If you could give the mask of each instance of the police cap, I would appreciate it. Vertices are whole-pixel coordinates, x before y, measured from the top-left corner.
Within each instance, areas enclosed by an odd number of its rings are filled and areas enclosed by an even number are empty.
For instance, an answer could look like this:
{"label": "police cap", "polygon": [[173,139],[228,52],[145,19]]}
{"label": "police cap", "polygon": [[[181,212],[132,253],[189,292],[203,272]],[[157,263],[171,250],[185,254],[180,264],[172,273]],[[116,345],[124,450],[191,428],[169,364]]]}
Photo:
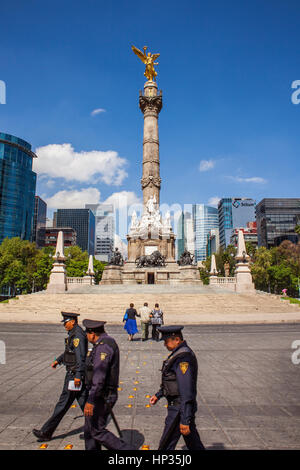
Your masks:
{"label": "police cap", "polygon": [[103,330],[103,328],[106,322],[105,321],[101,321],[95,320],[84,319],[82,323],[84,327],[85,327],[87,332],[95,332]]}
{"label": "police cap", "polygon": [[176,325],[174,326],[166,326],[158,327],[157,330],[162,333],[162,339],[164,340],[171,337],[175,337],[179,335],[181,336],[182,334],[181,330],[185,327],[184,326]]}
{"label": "police cap", "polygon": [[65,323],[71,320],[77,319],[80,314],[78,313],[68,312],[64,312],[62,311],[61,313],[63,317],[63,320],[60,321]]}

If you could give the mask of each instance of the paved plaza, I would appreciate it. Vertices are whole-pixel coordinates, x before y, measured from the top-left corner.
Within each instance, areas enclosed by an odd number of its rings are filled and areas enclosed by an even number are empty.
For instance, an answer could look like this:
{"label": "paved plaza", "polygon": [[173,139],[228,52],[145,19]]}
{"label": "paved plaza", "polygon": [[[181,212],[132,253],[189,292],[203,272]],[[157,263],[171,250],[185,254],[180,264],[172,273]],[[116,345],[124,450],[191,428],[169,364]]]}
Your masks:
{"label": "paved plaza", "polygon": [[[292,363],[292,343],[300,338],[300,324],[264,325],[201,325],[185,326],[184,333],[186,339],[197,355],[199,364],[197,425],[203,442],[207,449],[300,449],[300,405],[299,400],[300,366]],[[38,429],[49,416],[61,392],[64,376],[64,367],[53,370],[50,366],[53,359],[62,352],[65,332],[61,325],[26,324],[0,323],[0,339],[6,344],[6,364],[0,364],[1,393],[0,398],[0,449],[39,449],[40,445],[30,431],[34,427]],[[119,399],[114,409],[125,438],[135,449],[144,444],[150,446],[150,450],[157,449],[166,413],[166,403],[163,398],[155,407],[148,407],[148,397],[159,389],[161,363],[168,353],[161,342],[141,342],[139,333],[134,342],[129,342],[122,326],[108,326],[106,331],[117,339],[121,352],[121,367]],[[77,450],[84,449],[84,442],[78,438],[84,424],[82,414],[78,405],[69,411],[61,423],[47,449],[63,449],[70,444]],[[180,439],[177,449],[184,449],[184,440]],[[108,428],[116,432],[111,421]]]}

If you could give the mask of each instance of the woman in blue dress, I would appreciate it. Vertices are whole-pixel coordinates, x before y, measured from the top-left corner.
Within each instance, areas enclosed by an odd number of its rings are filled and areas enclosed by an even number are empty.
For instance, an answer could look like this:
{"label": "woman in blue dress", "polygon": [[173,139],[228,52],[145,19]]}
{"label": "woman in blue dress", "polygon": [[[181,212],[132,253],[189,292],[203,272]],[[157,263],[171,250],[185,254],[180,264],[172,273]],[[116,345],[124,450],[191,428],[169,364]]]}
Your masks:
{"label": "woman in blue dress", "polygon": [[123,321],[125,321],[124,329],[128,332],[129,337],[128,338],[129,341],[132,341],[133,339],[134,334],[138,333],[137,325],[136,321],[136,317],[140,317],[135,308],[133,303],[131,303],[129,308],[126,311],[124,316]]}

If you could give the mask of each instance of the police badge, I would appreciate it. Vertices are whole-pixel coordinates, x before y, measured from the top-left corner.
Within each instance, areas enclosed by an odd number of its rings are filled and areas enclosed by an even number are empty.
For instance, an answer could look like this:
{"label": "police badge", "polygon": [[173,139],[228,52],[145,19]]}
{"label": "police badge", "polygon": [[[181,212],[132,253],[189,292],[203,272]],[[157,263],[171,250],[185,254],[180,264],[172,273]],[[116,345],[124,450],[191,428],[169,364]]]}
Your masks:
{"label": "police badge", "polygon": [[189,366],[189,363],[187,362],[181,362],[179,365],[182,373],[185,374]]}

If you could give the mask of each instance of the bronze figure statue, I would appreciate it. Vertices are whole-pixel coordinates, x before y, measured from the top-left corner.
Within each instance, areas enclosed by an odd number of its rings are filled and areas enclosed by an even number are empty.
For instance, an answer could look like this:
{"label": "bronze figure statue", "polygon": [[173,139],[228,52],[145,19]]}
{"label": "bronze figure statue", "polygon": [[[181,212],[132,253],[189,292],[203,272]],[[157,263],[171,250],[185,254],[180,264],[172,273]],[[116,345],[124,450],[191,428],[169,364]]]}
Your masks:
{"label": "bronze figure statue", "polygon": [[194,257],[186,248],[183,253],[181,255],[179,260],[177,261],[178,265],[183,266],[192,265],[194,260]]}
{"label": "bronze figure statue", "polygon": [[115,248],[114,252],[109,263],[110,265],[123,266],[124,262],[123,257],[118,248]]}
{"label": "bronze figure statue", "polygon": [[155,71],[154,66],[155,65],[159,65],[157,64],[159,63],[154,61],[160,56],[160,53],[155,54],[151,54],[149,51],[146,55],[147,46],[143,47],[144,52],[143,52],[134,46],[132,46],[132,49],[135,54],[140,58],[145,65],[146,67],[144,74],[149,81],[156,81],[157,72]]}

